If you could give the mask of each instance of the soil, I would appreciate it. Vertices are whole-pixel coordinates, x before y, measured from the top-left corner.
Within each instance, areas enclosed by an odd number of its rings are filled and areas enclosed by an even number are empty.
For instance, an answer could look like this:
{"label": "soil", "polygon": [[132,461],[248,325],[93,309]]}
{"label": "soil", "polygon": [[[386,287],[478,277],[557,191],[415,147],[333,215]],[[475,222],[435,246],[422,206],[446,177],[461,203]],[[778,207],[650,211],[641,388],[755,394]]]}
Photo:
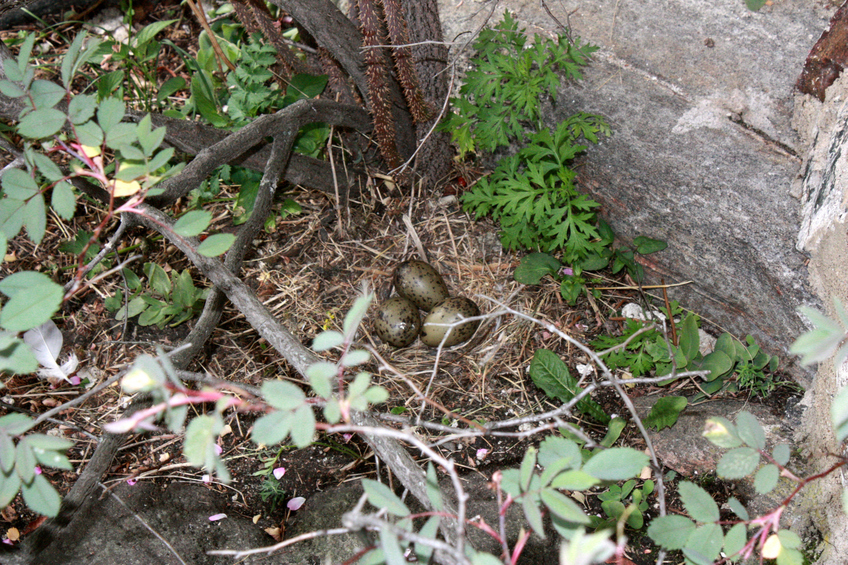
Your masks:
{"label": "soil", "polygon": [[[629,278],[602,273],[595,286],[619,287],[570,306],[561,299],[557,282],[548,279],[536,287],[524,287],[511,279],[521,255],[501,249],[494,224],[486,220],[475,222],[459,208],[456,195],[474,180],[474,172],[464,171],[439,190],[442,198],[410,199],[379,178],[338,217],[333,202],[324,195],[288,186],[285,196],[301,205],[302,214],[277,219],[273,228],[261,234],[246,261],[242,276],[277,317],[307,344],[324,328],[340,328],[344,314],[365,283],[375,290],[379,302],[391,294],[391,272],[395,263],[422,253],[443,274],[454,293],[476,298],[484,313],[495,307],[481,296],[490,296],[548,321],[585,344],[601,333],[619,333],[621,323],[611,318],[624,302],[639,301]],[[471,350],[447,352],[433,377],[434,352],[419,343],[396,352],[379,343],[366,325],[361,339],[448,411],[473,420],[489,422],[539,413],[559,406],[531,383],[526,370],[535,349],[550,348],[572,368],[587,361],[582,353],[545,330],[505,316],[485,330],[485,338]],[[386,472],[358,437],[322,436],[308,449],[259,448],[249,440],[254,414],[232,413],[219,446],[234,480],[229,486],[209,481],[208,488],[228,494],[229,512],[247,517],[277,538],[284,537],[292,512],[286,505],[293,497],[308,497],[342,483]],[[65,351],[73,350],[82,361],[80,375],[94,383],[114,375],[139,355],[173,347],[187,334],[192,321],[173,327],[139,326],[136,318],[122,323],[104,308],[104,300],[122,287],[119,277],[104,278],[66,304],[57,322],[65,337]],[[228,306],[221,325],[189,370],[256,387],[266,379],[279,378],[305,384],[280,356],[259,339],[240,313]],[[204,481],[204,472],[189,466],[181,455],[182,435],[162,431],[131,437],[102,481],[107,486],[130,481]],[[66,226],[50,220],[45,241],[36,248],[23,236],[10,242],[11,259],[0,267],[4,276],[13,270],[36,269],[60,281],[68,280],[76,256],[54,251],[80,230],[91,230],[105,213],[97,206],[81,200],[76,218]],[[129,400],[116,388],[69,410],[34,431],[62,435],[76,441],[69,455],[77,470],[88,460],[104,424],[114,420]],[[517,466],[528,448],[544,439],[517,440],[485,437],[442,444],[440,448],[468,472]],[[78,395],[88,386],[46,382],[33,375],[8,378],[2,401],[11,407],[37,415]],[[120,249],[141,251],[143,258],[129,267],[140,275],[144,262],[156,262],[170,274],[189,269],[199,287],[206,283],[175,249],[140,230],[127,235]],[[407,385],[373,362],[367,369],[392,395],[382,411],[439,422],[445,415],[430,408],[422,409]],[[0,516],[7,537],[15,529],[24,536],[41,522],[18,497]],[[628,559],[639,565],[656,563],[656,548],[643,532],[629,531]],[[781,414],[798,388],[784,385],[765,399],[753,398]],[[695,479],[723,504],[734,487],[708,474]],[[624,414],[627,409],[612,389],[603,389],[593,396],[608,414]],[[67,492],[78,475],[46,468],[42,472],[61,493]],[[216,217],[226,217],[239,187],[224,187],[214,207]],[[644,450],[644,441],[631,423],[622,435],[621,444]],[[141,24],[161,18],[180,4],[175,0],[159,3]],[[607,429],[590,421],[580,421],[588,433],[600,441]],[[586,498],[586,512],[603,516],[596,491]],[[186,50],[199,28],[169,38]],[[673,489],[679,477],[669,482],[668,508],[683,511]],[[632,396],[651,394],[658,389],[636,386]],[[696,388],[690,384],[674,394],[695,394]],[[278,467],[286,470],[278,480],[272,474]],[[227,229],[225,218],[214,228]],[[165,58],[164,67],[177,65]]]}

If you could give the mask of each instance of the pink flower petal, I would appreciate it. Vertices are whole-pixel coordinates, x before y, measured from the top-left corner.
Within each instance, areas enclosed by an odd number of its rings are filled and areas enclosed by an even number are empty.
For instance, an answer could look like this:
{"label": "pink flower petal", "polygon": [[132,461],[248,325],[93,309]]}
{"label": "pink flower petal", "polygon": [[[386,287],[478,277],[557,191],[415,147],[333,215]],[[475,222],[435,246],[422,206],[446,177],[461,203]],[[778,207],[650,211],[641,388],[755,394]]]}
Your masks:
{"label": "pink flower petal", "polygon": [[70,383],[75,386],[80,384],[81,382],[81,380],[79,376],[74,376],[70,378]]}
{"label": "pink flower petal", "polygon": [[573,274],[573,269],[567,267],[563,267],[561,272],[563,273],[561,274],[568,276],[572,276]]}
{"label": "pink flower petal", "polygon": [[34,471],[36,475],[38,475],[42,474],[42,468],[41,470],[40,466],[35,466]]}
{"label": "pink flower petal", "polygon": [[9,545],[14,545],[14,543],[10,540],[8,538],[4,538],[3,540],[2,538],[2,543]]}
{"label": "pink flower petal", "polygon": [[220,456],[222,454],[223,450],[221,446],[216,444],[214,447],[215,451],[216,454]]}
{"label": "pink flower petal", "polygon": [[216,514],[209,517],[209,521],[218,521],[227,518],[227,515],[223,513],[219,513],[221,514]]}
{"label": "pink flower petal", "polygon": [[344,443],[348,443],[353,436],[353,434],[351,433],[347,433],[343,434]]}
{"label": "pink flower petal", "polygon": [[291,511],[295,511],[299,509],[303,505],[305,501],[305,497],[296,497],[287,502],[287,508]]}
{"label": "pink flower petal", "polygon": [[137,484],[137,480],[135,478],[131,478],[126,481],[128,485],[132,486],[136,484]]}
{"label": "pink flower petal", "polygon": [[477,460],[478,460],[482,461],[487,455],[489,451],[489,450],[485,448],[482,448],[477,450],[476,455]]}
{"label": "pink flower petal", "polygon": [[202,481],[204,484],[208,484],[212,482],[211,476],[210,474],[206,474],[202,476]]}
{"label": "pink flower petal", "polygon": [[287,470],[283,467],[278,467],[273,470],[273,474],[276,479],[279,480],[283,477],[286,471]]}

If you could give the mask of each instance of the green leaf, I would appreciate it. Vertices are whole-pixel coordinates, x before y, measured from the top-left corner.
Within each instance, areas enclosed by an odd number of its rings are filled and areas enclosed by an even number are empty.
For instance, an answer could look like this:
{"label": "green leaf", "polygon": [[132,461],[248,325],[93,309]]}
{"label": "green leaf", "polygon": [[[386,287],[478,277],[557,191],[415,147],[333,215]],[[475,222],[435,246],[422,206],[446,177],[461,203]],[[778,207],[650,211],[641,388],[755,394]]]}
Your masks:
{"label": "green leaf", "polygon": [[559,474],[551,481],[550,486],[559,489],[563,489],[573,491],[582,491],[598,484],[600,480],[581,470],[573,470],[573,469]]}
{"label": "green leaf", "polygon": [[351,350],[343,356],[340,360],[341,365],[345,367],[353,367],[370,361],[370,353],[365,350]]}
{"label": "green leaf", "polygon": [[0,474],[0,504],[2,504],[3,509],[12,502],[20,489],[21,485],[20,477],[14,472],[8,472]]}
{"label": "green leaf", "polygon": [[30,484],[24,483],[21,489],[24,500],[28,507],[35,512],[46,516],[53,517],[58,514],[61,502],[60,496],[43,475],[36,475],[34,479]]}
{"label": "green leaf", "polygon": [[298,448],[302,448],[306,447],[312,443],[315,430],[315,418],[311,406],[307,404],[303,404],[294,412],[291,433],[292,440]]}
{"label": "green leaf", "polygon": [[825,316],[818,311],[808,307],[800,307],[799,312],[809,319],[816,329],[803,334],[791,345],[789,351],[794,354],[800,354],[804,356],[801,361],[802,365],[806,365],[816,362],[824,361],[834,353],[844,337],[845,329],[838,323]]}
{"label": "green leaf", "polygon": [[73,125],[78,125],[88,121],[93,117],[97,107],[97,100],[94,95],[78,94],[71,99],[68,108],[68,117]]}
{"label": "green leaf", "polygon": [[26,200],[32,197],[40,191],[38,185],[28,172],[24,170],[14,168],[6,171],[2,177],[2,185],[4,194],[10,198],[18,200]]}
{"label": "green leaf", "polygon": [[[80,33],[75,39],[64,58],[62,64],[62,72],[63,84],[69,88],[73,77],[81,66],[90,60],[97,52],[100,46],[100,40],[94,39],[88,39],[86,33]],[[85,50],[81,50],[84,42]]]}
{"label": "green leaf", "polygon": [[[26,93],[23,89],[13,82],[9,80],[0,80],[0,93],[10,98],[18,98],[23,97]],[[14,65],[12,65],[15,69]]]}
{"label": "green leaf", "polygon": [[623,418],[615,417],[609,421],[607,432],[599,444],[603,447],[610,448],[618,440],[627,423]]}
{"label": "green leaf", "polygon": [[608,537],[608,532],[602,531],[586,536],[583,528],[578,528],[568,540],[560,546],[560,565],[589,565],[595,563],[606,563],[615,553],[615,545]]}
{"label": "green leaf", "polygon": [[212,454],[211,458],[216,457],[214,447],[222,426],[219,418],[207,415],[201,415],[194,418],[189,424],[186,429],[184,448],[183,452],[186,459],[190,464],[196,467],[206,467],[211,469],[210,462],[210,453]]}
{"label": "green leaf", "polygon": [[731,496],[728,500],[728,505],[733,512],[741,519],[745,521],[750,520],[750,516],[745,508],[737,498]]}
{"label": "green leaf", "polygon": [[155,263],[149,262],[144,264],[144,272],[148,279],[150,287],[159,295],[163,297],[168,297],[171,295],[172,285],[170,280],[167,274],[162,267]]}
{"label": "green leaf", "polygon": [[729,373],[732,369],[734,365],[733,360],[724,353],[720,351],[714,351],[705,356],[698,369],[712,371],[706,377],[706,381],[712,381]]}
{"label": "green leaf", "polygon": [[303,404],[306,398],[302,390],[297,386],[289,381],[279,380],[264,381],[261,387],[262,395],[266,402],[273,407],[279,410],[294,410]]}
{"label": "green leaf", "polygon": [[39,365],[32,352],[31,348],[25,344],[22,340],[15,338],[12,342],[0,350],[0,371],[5,371],[17,374],[28,374],[36,371]]}
{"label": "green leaf", "polygon": [[[550,397],[567,403],[582,390],[577,384],[577,380],[570,374],[563,361],[554,353],[545,349],[538,349],[534,354],[529,371],[532,381]],[[603,424],[609,423],[610,418],[597,403],[589,398],[584,398],[576,405],[580,411],[591,416]]]}
{"label": "green leaf", "polygon": [[210,225],[212,218],[212,214],[207,211],[189,211],[175,222],[173,229],[175,233],[183,237],[193,237],[203,232]]}
{"label": "green leaf", "polygon": [[333,397],[325,403],[324,410],[324,414],[325,418],[330,424],[334,424],[340,421],[341,417],[341,410],[339,402],[336,397]]}
{"label": "green leaf", "polygon": [[426,490],[428,498],[435,511],[440,511],[444,508],[444,504],[441,490],[439,486],[438,479],[435,468],[431,460],[428,464],[426,476]]}
{"label": "green leaf", "polygon": [[385,485],[372,479],[362,479],[362,485],[370,504],[379,510],[384,509],[394,516],[403,517],[410,515],[410,511],[402,501]]}
{"label": "green leaf", "polygon": [[51,206],[56,213],[64,220],[72,220],[76,207],[76,199],[71,184],[63,181],[58,183],[53,187],[51,197]]}
{"label": "green leaf", "polygon": [[776,465],[768,464],[759,469],[755,475],[754,482],[755,490],[760,494],[765,494],[772,491],[777,484],[780,476],[780,471]]}
{"label": "green leaf", "polygon": [[31,484],[35,475],[36,460],[33,450],[23,438],[16,446],[15,465],[16,471],[24,484]]}
{"label": "green leaf", "polygon": [[15,461],[15,446],[11,437],[6,433],[0,431],[0,470],[4,474],[8,475],[14,469]]}
{"label": "green leaf", "polygon": [[2,430],[10,436],[16,436],[24,434],[27,431],[33,427],[33,419],[21,413],[11,413],[0,418],[0,430]]}
{"label": "green leaf", "polygon": [[564,520],[569,522],[576,523],[587,524],[591,521],[583,512],[577,503],[570,498],[552,489],[543,489],[541,493],[541,500],[549,510]]}
{"label": "green leaf", "polygon": [[831,405],[831,419],[837,441],[841,443],[848,437],[848,387],[842,387],[835,397]]}
{"label": "green leaf", "polygon": [[[430,516],[424,526],[422,526],[419,532],[419,535],[426,539],[435,539],[438,534],[438,529],[440,521],[440,516]],[[417,558],[417,562],[422,563],[431,563],[430,559],[433,552],[434,548],[424,543],[415,543],[415,553]]]}
{"label": "green leaf", "polygon": [[223,254],[231,247],[235,240],[234,234],[222,233],[209,236],[199,245],[197,251],[198,253],[207,257],[214,257]]}
{"label": "green leaf", "polygon": [[520,480],[519,484],[522,492],[526,492],[528,490],[535,468],[537,451],[535,447],[531,447],[526,450],[520,468]]}
{"label": "green leaf", "polygon": [[329,399],[332,394],[333,380],[337,377],[339,369],[335,364],[328,362],[316,362],[308,367],[306,371],[306,375],[314,391],[323,398]]}
{"label": "green leaf", "polygon": [[32,102],[36,110],[51,109],[65,97],[66,93],[64,89],[51,81],[38,79],[34,81],[30,87],[30,94],[32,98]]}
{"label": "green leaf", "polygon": [[680,413],[687,407],[688,401],[686,397],[678,396],[661,397],[654,405],[644,421],[645,425],[650,427],[654,427],[659,431],[667,427],[672,427],[676,422]]}
{"label": "green leaf", "polygon": [[736,426],[724,417],[711,417],[706,420],[703,436],[716,446],[724,448],[732,448],[742,446],[742,441],[737,434]]}
{"label": "green leaf", "polygon": [[59,451],[63,451],[71,448],[74,444],[74,442],[67,439],[58,437],[41,434],[33,434],[26,436],[26,442],[35,449]]}
{"label": "green leaf", "polygon": [[126,111],[126,106],[122,101],[116,98],[107,98],[100,103],[97,110],[97,119],[101,129],[107,134],[122,121]]}
{"label": "green leaf", "polygon": [[730,557],[732,557],[738,553],[744,547],[747,542],[747,529],[745,524],[739,523],[741,524],[735,524],[726,534],[724,540],[724,552]]}
{"label": "green leaf", "polygon": [[699,353],[699,338],[697,317],[693,314],[688,314],[681,325],[678,331],[680,348],[686,359],[686,364],[692,361]]}
{"label": "green leaf", "polygon": [[549,274],[555,275],[561,267],[561,263],[557,259],[546,253],[531,253],[522,258],[514,274],[515,280],[522,284],[534,285],[539,283],[543,277]]}
{"label": "green leaf", "polygon": [[209,92],[207,91],[203,75],[204,71],[194,73],[191,80],[190,88],[195,107],[202,118],[215,127],[226,127],[229,123],[227,119],[220,115],[217,107]]}
{"label": "green leaf", "polygon": [[582,464],[582,458],[580,449],[574,441],[565,438],[554,436],[550,436],[539,445],[538,462],[546,469],[556,463],[562,462],[560,468],[579,468]]}
{"label": "green leaf", "polygon": [[324,331],[314,338],[312,347],[314,351],[319,352],[324,351],[341,346],[344,342],[344,336],[340,333],[336,331]]}
{"label": "green leaf", "polygon": [[[133,161],[141,161],[142,159],[133,159],[132,155],[139,157],[143,157],[140,152],[134,154],[132,145],[138,141],[135,124],[126,123],[119,123],[114,125],[110,129],[103,128],[106,144],[110,148],[116,150],[120,150],[124,161],[116,177],[117,179],[127,181],[140,177],[147,169],[138,163],[130,163]],[[132,167],[131,164],[136,166]]]}
{"label": "green leaf", "polygon": [[31,241],[36,244],[40,244],[44,236],[46,229],[46,209],[43,195],[39,193],[32,197],[27,203],[24,208],[24,224],[27,230],[27,233]]}
{"label": "green leaf", "polygon": [[137,47],[142,46],[154,39],[155,36],[170,25],[178,21],[179,20],[174,19],[170,20],[164,20],[155,22],[144,27],[132,38],[131,43],[133,47]]}
{"label": "green leaf", "polygon": [[638,253],[645,255],[661,251],[667,248],[667,242],[650,238],[645,236],[639,236],[633,239],[633,243]]}
{"label": "green leaf", "polygon": [[328,79],[328,75],[318,75],[318,76],[300,73],[293,76],[290,80],[286,90],[286,96],[294,98],[291,102],[305,98],[313,98],[321,94],[327,85]]}
{"label": "green leaf", "polygon": [[187,83],[183,77],[171,77],[160,86],[156,99],[159,104],[175,93],[185,88]]}
{"label": "green leaf", "polygon": [[348,340],[352,340],[356,331],[367,313],[368,308],[374,297],[373,293],[367,295],[358,297],[346,315],[343,324],[343,334]]}
{"label": "green leaf", "polygon": [[795,549],[801,547],[803,543],[802,540],[798,534],[790,530],[782,529],[777,532],[777,534],[784,548]]}
{"label": "green leaf", "polygon": [[66,122],[66,115],[62,112],[53,108],[47,108],[34,111],[28,114],[22,118],[18,125],[17,132],[21,135],[33,139],[41,139],[50,137],[59,132]]}
{"label": "green leaf", "polygon": [[0,326],[9,331],[17,332],[31,329],[47,322],[60,307],[64,294],[63,288],[55,283],[42,273],[27,271],[23,271],[8,276],[0,281],[0,291],[10,298],[0,313]]}
{"label": "green leaf", "polygon": [[397,536],[387,528],[382,528],[379,532],[380,546],[383,551],[386,565],[404,565],[406,562],[403,551],[399,544]]}
{"label": "green leaf", "polygon": [[[684,556],[698,563],[704,562],[710,564],[718,557],[724,542],[724,536],[721,527],[717,524],[706,524],[696,528],[689,536],[683,549]],[[706,562],[701,560],[706,558]]]}
{"label": "green leaf", "polygon": [[648,464],[649,459],[646,454],[629,447],[613,448],[595,453],[583,466],[583,471],[599,479],[616,481],[629,479],[638,476],[641,471]]}
{"label": "green leaf", "polygon": [[282,442],[288,435],[294,420],[292,412],[284,411],[277,411],[262,416],[254,422],[251,438],[254,442],[261,445],[272,446]]}
{"label": "green leaf", "polygon": [[808,561],[800,551],[793,549],[784,547],[778,555],[776,561],[776,565],[802,565]]}
{"label": "green leaf", "polygon": [[541,512],[537,505],[535,500],[530,496],[524,496],[521,500],[525,516],[528,522],[536,534],[545,540],[544,526]]}
{"label": "green leaf", "polygon": [[96,80],[97,96],[100,100],[106,99],[116,91],[120,94],[119,88],[123,83],[125,75],[124,71],[120,69],[103,74]]}
{"label": "green leaf", "polygon": [[2,232],[7,239],[11,239],[17,235],[22,227],[23,223],[23,211],[25,204],[24,202],[10,198],[5,197],[0,199],[0,224]]}
{"label": "green leaf", "polygon": [[93,147],[101,147],[104,141],[104,137],[102,129],[92,121],[90,121],[76,126],[75,130],[79,141],[81,145]]}
{"label": "green leaf", "polygon": [[765,450],[765,435],[762,427],[754,416],[750,413],[746,411],[741,411],[737,416],[736,421],[736,425],[739,436],[746,445],[758,450]]}
{"label": "green leaf", "polygon": [[718,521],[720,517],[718,505],[706,491],[699,486],[687,481],[683,481],[679,484],[678,491],[685,508],[691,517],[699,522],[709,523]]}
{"label": "green leaf", "polygon": [[753,473],[759,463],[760,456],[755,450],[748,447],[741,447],[731,450],[724,454],[717,465],[717,472],[720,477],[727,479],[740,479]]}
{"label": "green leaf", "polygon": [[673,515],[666,515],[653,519],[647,531],[650,538],[656,543],[665,549],[670,550],[678,550],[683,548],[689,536],[695,531],[696,525],[692,520],[683,516]]}

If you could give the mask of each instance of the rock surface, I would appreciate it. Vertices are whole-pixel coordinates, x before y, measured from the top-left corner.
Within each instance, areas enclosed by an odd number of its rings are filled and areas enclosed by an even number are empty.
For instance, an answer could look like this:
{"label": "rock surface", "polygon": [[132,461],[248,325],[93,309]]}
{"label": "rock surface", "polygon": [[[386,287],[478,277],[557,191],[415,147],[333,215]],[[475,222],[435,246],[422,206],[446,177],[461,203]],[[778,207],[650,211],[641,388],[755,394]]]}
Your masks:
{"label": "rock surface", "polygon": [[[164,488],[154,483],[140,482],[134,486],[122,485],[113,490],[123,503],[108,495],[101,501],[90,504],[87,510],[77,513],[63,536],[42,552],[38,561],[40,565],[120,565],[179,564],[178,554],[184,563],[196,565],[232,564],[232,557],[206,555],[206,550],[266,546],[275,542],[248,518],[235,515],[213,522],[208,517],[225,512],[227,504],[224,497],[208,488],[194,484],[174,482]],[[148,525],[172,546],[171,550],[151,532]],[[250,557],[244,563],[269,563],[258,557]]]}
{"label": "rock surface", "polygon": [[[793,88],[809,50],[827,25],[830,10],[813,3],[792,0],[751,12],[739,1],[654,0],[636,5],[606,0],[568,7],[573,34],[600,47],[581,84],[563,86],[549,118],[551,124],[579,110],[605,115],[614,135],[591,149],[577,179],[604,206],[603,214],[624,240],[643,235],[668,241],[668,250],[648,257],[645,265],[655,278],[671,283],[693,281],[671,291],[671,296],[693,307],[710,320],[739,335],[751,334],[772,352],[781,354],[805,327],[795,310],[800,303],[817,303],[807,284],[806,255],[793,249],[801,221],[799,202],[790,193],[801,163],[802,144],[792,128]],[[491,12],[490,4],[442,2],[446,38],[480,27]],[[535,1],[510,2],[507,6],[530,33],[556,33],[558,24]],[[802,384],[808,385],[810,374],[799,367],[789,367]],[[550,7],[559,21],[566,24],[565,7]],[[498,21],[501,8],[492,17]]]}

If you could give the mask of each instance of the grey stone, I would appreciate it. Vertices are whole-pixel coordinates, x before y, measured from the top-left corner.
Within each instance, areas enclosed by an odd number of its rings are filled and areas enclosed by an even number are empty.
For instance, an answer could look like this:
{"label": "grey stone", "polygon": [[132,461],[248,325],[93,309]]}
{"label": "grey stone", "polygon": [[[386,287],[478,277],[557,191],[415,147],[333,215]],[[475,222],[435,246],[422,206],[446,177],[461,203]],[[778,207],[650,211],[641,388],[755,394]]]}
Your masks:
{"label": "grey stone", "polygon": [[[624,241],[643,235],[668,241],[669,249],[646,258],[645,265],[654,282],[664,277],[666,283],[692,282],[669,293],[697,311],[704,317],[741,336],[749,333],[772,352],[785,354],[789,344],[806,328],[796,311],[798,304],[818,302],[807,284],[806,255],[794,249],[800,225],[800,203],[789,194],[801,162],[802,145],[792,128],[793,86],[808,53],[828,22],[829,10],[802,0],[785,1],[754,13],[735,0],[710,2],[657,0],[636,4],[604,0],[558,7],[554,14],[565,24],[567,11],[575,10],[568,19],[576,36],[600,46],[580,85],[563,85],[549,118],[551,124],[579,110],[605,115],[613,129],[612,137],[591,148],[578,173],[581,186],[603,205],[603,214]],[[456,37],[461,31],[478,29],[490,11],[468,2],[456,7],[442,2],[447,37]],[[558,26],[536,2],[524,1],[506,5],[531,33],[551,34]],[[785,366],[806,386],[812,373],[793,365],[789,355]]]}
{"label": "grey stone", "polygon": [[[187,563],[195,565],[232,564],[232,557],[207,555],[207,550],[265,546],[275,542],[248,518],[235,515],[213,522],[209,520],[210,516],[226,511],[226,498],[206,487],[188,483],[173,482],[165,488],[153,483],[140,482],[133,486],[123,484],[114,490],[126,507],[107,494],[102,500],[92,500],[87,509],[78,513],[60,538],[42,552],[36,561],[41,565],[121,565],[178,564],[177,554]],[[137,515],[173,547],[173,552],[138,519]],[[260,558],[247,558],[246,563],[260,563]]]}

